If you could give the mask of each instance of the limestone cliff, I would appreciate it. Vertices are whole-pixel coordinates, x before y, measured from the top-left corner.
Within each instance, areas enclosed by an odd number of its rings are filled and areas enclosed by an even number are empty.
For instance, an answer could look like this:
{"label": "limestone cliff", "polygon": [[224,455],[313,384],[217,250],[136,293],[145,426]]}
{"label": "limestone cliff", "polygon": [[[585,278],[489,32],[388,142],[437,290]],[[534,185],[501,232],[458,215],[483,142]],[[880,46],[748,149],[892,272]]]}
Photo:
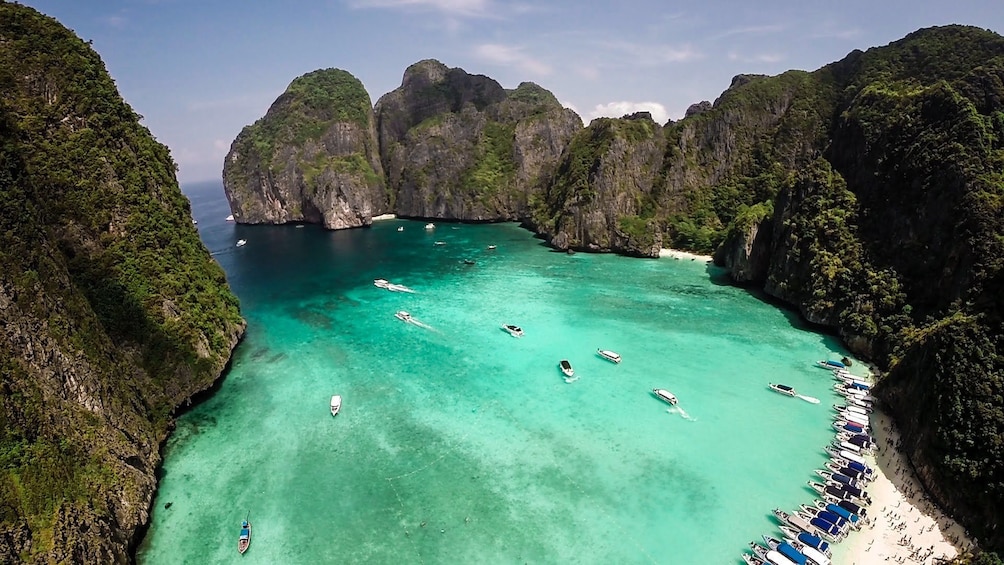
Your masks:
{"label": "limestone cliff", "polygon": [[[749,171],[778,171],[762,178],[772,189],[761,194],[774,211],[755,224],[748,221],[754,207],[740,201],[717,258],[738,279],[762,283],[765,291],[794,305],[810,320],[836,329],[851,349],[875,362],[888,372],[875,391],[892,412],[904,433],[904,447],[930,493],[993,550],[1004,547],[998,527],[1004,517],[1004,452],[998,439],[1004,431],[1000,408],[1004,367],[1004,304],[1004,183],[1001,176],[1004,148],[1004,37],[974,28],[951,26],[918,31],[888,46],[855,53],[806,77],[810,88],[784,103],[805,105],[804,93],[814,93],[814,114],[829,119],[794,122],[785,136],[810,142],[784,146],[775,142],[751,152],[722,136],[702,151],[715,156],[740,149],[734,160],[751,159]],[[758,79],[731,89],[732,96],[748,98],[751,86],[782,93],[776,77]],[[729,127],[727,115],[718,107],[684,121],[707,120],[706,131]],[[692,191],[718,197],[715,189],[702,192],[700,181]],[[770,238],[760,236],[767,227]]]}
{"label": "limestone cliff", "polygon": [[394,211],[401,216],[482,221],[518,220],[526,217],[531,199],[542,191],[556,165],[559,156],[571,137],[581,126],[581,121],[575,113],[562,107],[551,93],[532,83],[524,83],[509,92],[490,78],[447,67],[438,61],[426,60],[410,66],[406,71],[400,87],[380,98],[376,106],[381,153],[390,189],[394,195]]}
{"label": "limestone cliff", "polygon": [[223,175],[224,187],[236,221],[242,223],[273,223],[302,222],[319,223],[332,230],[370,225],[373,216],[387,212],[389,205],[379,155],[374,118],[369,97],[359,80],[339,68],[313,71],[295,79],[261,119],[246,128],[237,136],[225,161]]}
{"label": "limestone cliff", "polygon": [[160,460],[159,448],[168,433],[176,407],[218,379],[245,326],[222,272],[204,248],[192,224],[188,200],[180,193],[168,149],[155,141],[117,91],[96,52],[55,21],[21,5],[0,2],[0,377],[0,563],[128,563],[139,530],[147,522]]}
{"label": "limestone cliff", "polygon": [[534,212],[531,221],[532,228],[546,237],[554,248],[617,252],[642,257],[657,257],[662,246],[661,231],[656,220],[656,196],[653,192],[653,182],[661,166],[666,143],[661,128],[647,112],[616,119],[599,118],[576,135],[563,156],[556,174]]}

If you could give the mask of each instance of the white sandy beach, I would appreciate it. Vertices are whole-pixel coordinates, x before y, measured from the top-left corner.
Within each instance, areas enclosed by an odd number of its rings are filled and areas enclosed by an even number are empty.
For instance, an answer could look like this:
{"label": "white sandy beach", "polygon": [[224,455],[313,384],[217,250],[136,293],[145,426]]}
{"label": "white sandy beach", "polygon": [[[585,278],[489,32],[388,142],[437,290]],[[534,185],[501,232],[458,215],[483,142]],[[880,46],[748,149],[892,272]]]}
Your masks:
{"label": "white sandy beach", "polygon": [[848,565],[863,565],[888,563],[933,565],[940,558],[953,558],[972,546],[964,528],[947,516],[929,500],[915,475],[913,468],[898,450],[899,434],[888,415],[877,410],[871,415],[872,433],[880,448],[868,463],[876,469],[877,477],[866,489],[873,501],[868,510],[871,526],[851,534],[846,541],[834,547],[834,563]]}
{"label": "white sandy beach", "polygon": [[665,248],[661,248],[659,255],[660,258],[666,257],[678,260],[686,260],[707,262],[712,261],[712,257],[708,255],[702,255],[680,250]]}

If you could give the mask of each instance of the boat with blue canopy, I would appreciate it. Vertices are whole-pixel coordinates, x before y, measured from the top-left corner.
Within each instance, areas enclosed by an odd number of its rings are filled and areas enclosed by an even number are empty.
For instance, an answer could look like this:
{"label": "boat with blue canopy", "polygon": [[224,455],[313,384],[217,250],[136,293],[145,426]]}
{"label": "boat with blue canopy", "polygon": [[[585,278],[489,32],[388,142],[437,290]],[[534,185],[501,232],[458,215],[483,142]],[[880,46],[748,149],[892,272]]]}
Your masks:
{"label": "boat with blue canopy", "polygon": [[821,360],[816,363],[821,367],[832,370],[843,369],[847,368],[845,364],[839,361],[831,360]]}
{"label": "boat with blue canopy", "polygon": [[776,551],[797,565],[806,565],[808,558],[792,546],[786,542],[764,534],[762,537],[769,548]]}
{"label": "boat with blue canopy", "polygon": [[791,527],[787,525],[781,525],[779,528],[788,540],[798,542],[815,549],[830,558],[830,547],[829,543],[818,536],[803,530]]}

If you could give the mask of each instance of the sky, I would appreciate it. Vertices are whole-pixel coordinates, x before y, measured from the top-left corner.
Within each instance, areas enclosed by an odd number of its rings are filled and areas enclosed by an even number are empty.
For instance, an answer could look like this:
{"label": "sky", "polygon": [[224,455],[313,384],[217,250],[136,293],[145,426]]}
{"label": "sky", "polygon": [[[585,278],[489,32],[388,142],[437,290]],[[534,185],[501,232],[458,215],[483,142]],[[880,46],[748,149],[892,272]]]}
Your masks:
{"label": "sky", "polygon": [[595,118],[648,110],[658,122],[681,118],[692,103],[715,100],[738,73],[778,74],[790,69],[813,70],[844,57],[849,51],[888,44],[919,28],[956,23],[1004,32],[1004,1],[1000,0],[712,0],[683,2],[675,0],[514,0],[24,0],[20,2],[53,17],[94,46],[121,92],[156,138],[171,149],[181,184],[221,179],[224,158],[240,130],[260,118],[294,78],[317,69],[337,67],[358,77],[374,102],[400,85],[405,68],[421,59],[434,59],[474,74],[487,75],[509,89],[527,80],[543,86],[588,122]]}

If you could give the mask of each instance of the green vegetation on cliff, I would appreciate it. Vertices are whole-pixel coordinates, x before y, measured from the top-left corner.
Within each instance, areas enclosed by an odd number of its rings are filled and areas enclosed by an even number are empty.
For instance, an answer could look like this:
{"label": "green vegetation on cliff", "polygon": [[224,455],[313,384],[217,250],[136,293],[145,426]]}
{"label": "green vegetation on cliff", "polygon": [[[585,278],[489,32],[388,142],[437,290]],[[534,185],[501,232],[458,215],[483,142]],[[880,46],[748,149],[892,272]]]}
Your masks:
{"label": "green vegetation on cliff", "polygon": [[141,525],[153,491],[159,444],[166,434],[173,409],[191,395],[210,386],[219,375],[243,327],[236,298],[228,290],[223,272],[204,249],[192,225],[188,201],[178,188],[170,155],[139,123],[139,116],[122,100],[96,52],[55,21],[17,4],[0,3],[0,214],[0,364],[4,383],[0,399],[0,561],[84,562],[111,559],[125,563],[137,527]]}

